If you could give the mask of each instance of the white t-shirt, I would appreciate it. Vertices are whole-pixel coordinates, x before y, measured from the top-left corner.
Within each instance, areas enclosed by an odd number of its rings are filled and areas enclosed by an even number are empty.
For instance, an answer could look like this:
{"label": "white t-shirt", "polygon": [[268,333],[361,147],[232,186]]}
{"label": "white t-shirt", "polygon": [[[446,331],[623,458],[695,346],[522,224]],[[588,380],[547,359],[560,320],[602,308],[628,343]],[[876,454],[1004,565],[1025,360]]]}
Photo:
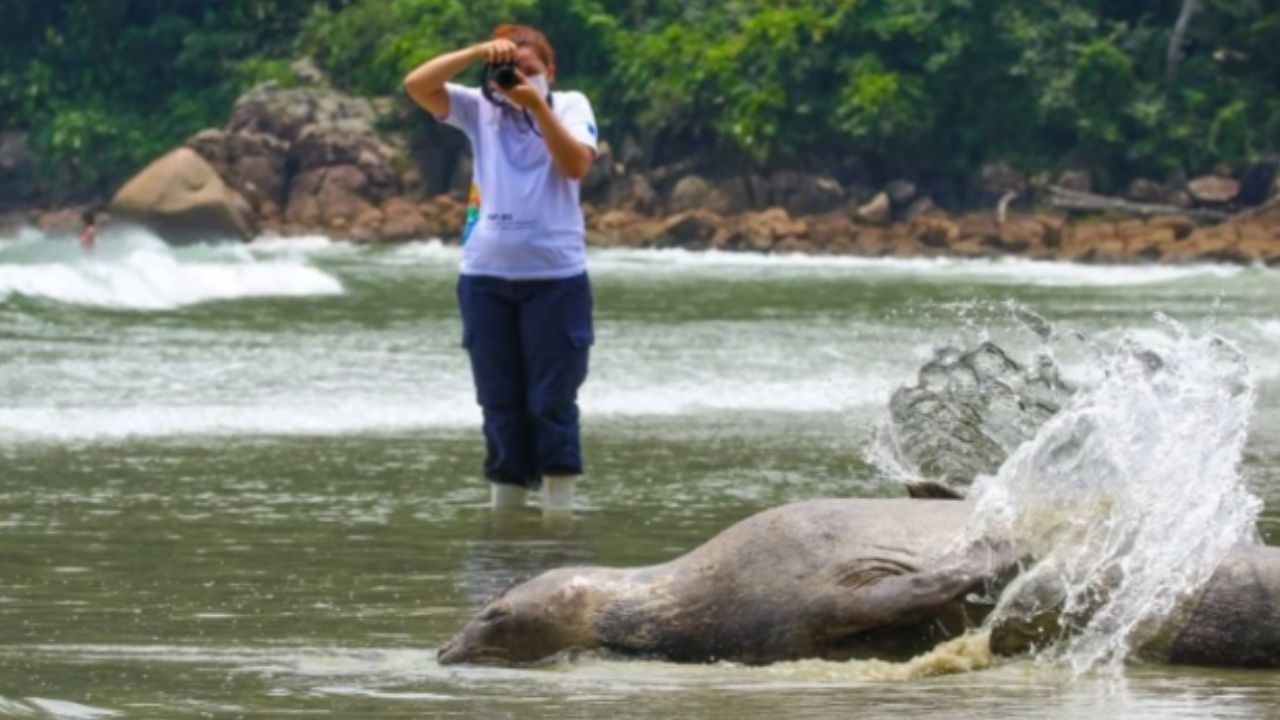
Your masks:
{"label": "white t-shirt", "polygon": [[[488,101],[478,89],[446,83],[450,113],[442,120],[467,134],[473,150],[473,181],[479,193],[479,216],[469,235],[464,237],[461,274],[503,277],[510,280],[557,279],[578,275],[586,270],[585,225],[579,201],[579,183],[557,170],[535,123],[515,106],[499,107]],[[552,92],[552,110],[571,135],[594,151],[597,147],[597,130],[591,104],[581,92]]]}

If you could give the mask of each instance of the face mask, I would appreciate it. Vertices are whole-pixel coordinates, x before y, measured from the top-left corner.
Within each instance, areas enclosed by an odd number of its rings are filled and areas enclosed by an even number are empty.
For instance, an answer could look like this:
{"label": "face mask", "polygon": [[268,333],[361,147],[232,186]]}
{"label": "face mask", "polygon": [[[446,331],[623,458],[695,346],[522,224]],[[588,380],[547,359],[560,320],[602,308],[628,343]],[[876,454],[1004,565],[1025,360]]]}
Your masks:
{"label": "face mask", "polygon": [[536,89],[542,97],[546,97],[549,93],[549,85],[545,73],[539,73],[532,75],[526,76],[526,80]]}

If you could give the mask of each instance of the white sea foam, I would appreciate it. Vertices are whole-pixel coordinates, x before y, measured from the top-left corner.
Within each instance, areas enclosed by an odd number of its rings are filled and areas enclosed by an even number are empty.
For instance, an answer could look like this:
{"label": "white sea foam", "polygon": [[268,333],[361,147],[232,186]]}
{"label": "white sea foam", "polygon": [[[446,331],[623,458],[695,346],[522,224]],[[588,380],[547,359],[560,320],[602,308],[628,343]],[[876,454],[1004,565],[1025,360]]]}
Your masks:
{"label": "white sea foam", "polygon": [[[963,280],[1015,285],[1030,284],[1063,287],[1097,287],[1146,285],[1197,279],[1224,279],[1255,270],[1232,265],[1208,264],[1175,266],[1150,264],[1118,265],[1089,265],[1056,261],[1043,261],[1009,257],[993,259],[934,258],[883,258],[795,253],[775,254],[672,248],[590,248],[589,269],[595,275],[645,276],[655,274],[733,274],[767,272],[795,274],[878,276],[910,276],[918,279]],[[373,262],[396,265],[425,263],[453,269],[460,262],[461,247],[436,238],[397,245],[390,249],[372,250],[315,236],[284,238],[265,236],[251,246],[268,254],[376,253]]]}
{"label": "white sea foam", "polygon": [[72,304],[124,309],[163,310],[218,300],[276,296],[323,296],[343,293],[342,285],[336,278],[298,261],[259,261],[243,246],[200,246],[176,249],[137,229],[103,233],[92,253],[82,253],[72,241],[27,237],[0,248],[0,300],[17,295]]}
{"label": "white sea foam", "polygon": [[116,711],[63,700],[49,699],[34,697],[27,698],[26,702],[39,711],[39,716],[64,720],[90,720],[100,718],[120,717],[122,713]]}
{"label": "white sea foam", "polygon": [[1119,286],[1163,283],[1195,278],[1231,278],[1247,270],[1241,267],[1225,265],[1088,265],[1055,261],[1041,261],[1016,258],[982,259],[936,258],[876,258],[803,254],[773,254],[675,249],[602,249],[591,253],[592,272],[626,274],[685,272],[692,273],[720,270],[775,270],[781,272],[853,273],[871,275],[907,275],[924,278],[983,280],[1011,284],[1029,284],[1059,286]]}
{"label": "white sea foam", "polygon": [[[350,433],[384,433],[428,429],[450,430],[477,427],[482,419],[467,378],[459,377],[430,389],[408,389],[390,396],[385,388],[368,388],[366,392],[353,391],[346,397],[317,397],[321,392],[260,399],[242,398],[243,404],[169,404],[156,400],[140,400],[126,406],[90,406],[71,402],[31,407],[0,407],[0,438],[15,441],[110,440],[141,437],[265,435],[305,435],[328,436]],[[855,406],[879,406],[887,395],[890,381],[853,383],[845,378],[744,383],[728,378],[720,381],[614,386],[598,382],[586,386],[580,403],[585,421],[625,418],[691,416],[744,412],[796,413],[846,411]]]}

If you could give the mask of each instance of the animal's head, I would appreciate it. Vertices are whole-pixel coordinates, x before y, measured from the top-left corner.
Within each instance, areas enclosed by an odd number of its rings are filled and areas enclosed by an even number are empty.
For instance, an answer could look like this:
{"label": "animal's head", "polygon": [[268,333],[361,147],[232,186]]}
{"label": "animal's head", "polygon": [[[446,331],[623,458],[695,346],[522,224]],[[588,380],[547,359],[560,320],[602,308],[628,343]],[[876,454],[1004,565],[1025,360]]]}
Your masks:
{"label": "animal's head", "polygon": [[487,605],[438,651],[437,658],[441,665],[465,663],[504,665],[534,662],[568,649],[586,649],[596,645],[590,624],[601,598],[596,569],[569,568],[550,571],[507,590]]}

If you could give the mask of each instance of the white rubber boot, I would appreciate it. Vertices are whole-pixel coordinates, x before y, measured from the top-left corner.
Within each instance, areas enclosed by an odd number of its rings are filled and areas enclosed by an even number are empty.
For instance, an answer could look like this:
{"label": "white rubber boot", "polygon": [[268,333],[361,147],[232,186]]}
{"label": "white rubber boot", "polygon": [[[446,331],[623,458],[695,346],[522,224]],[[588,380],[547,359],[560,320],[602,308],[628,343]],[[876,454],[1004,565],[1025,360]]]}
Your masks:
{"label": "white rubber boot", "polygon": [[497,511],[519,509],[526,505],[529,490],[523,487],[506,483],[491,482],[491,505],[493,510]]}
{"label": "white rubber boot", "polygon": [[548,476],[543,479],[542,490],[542,506],[545,513],[571,513],[573,508],[575,476]]}

